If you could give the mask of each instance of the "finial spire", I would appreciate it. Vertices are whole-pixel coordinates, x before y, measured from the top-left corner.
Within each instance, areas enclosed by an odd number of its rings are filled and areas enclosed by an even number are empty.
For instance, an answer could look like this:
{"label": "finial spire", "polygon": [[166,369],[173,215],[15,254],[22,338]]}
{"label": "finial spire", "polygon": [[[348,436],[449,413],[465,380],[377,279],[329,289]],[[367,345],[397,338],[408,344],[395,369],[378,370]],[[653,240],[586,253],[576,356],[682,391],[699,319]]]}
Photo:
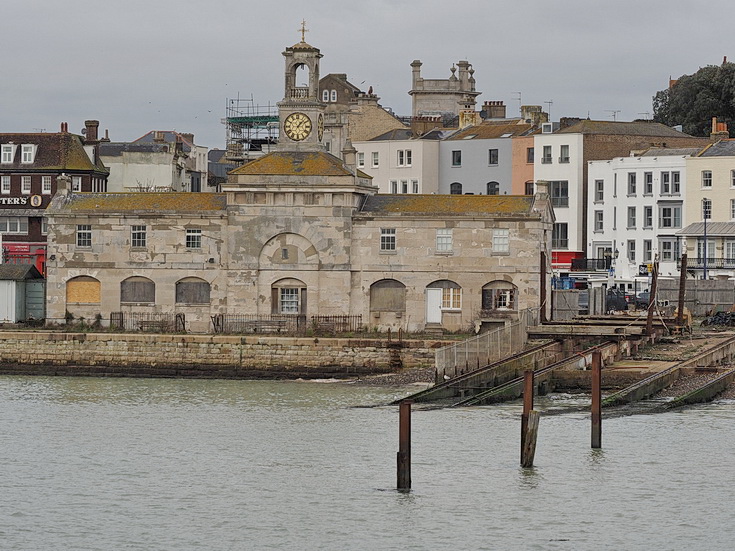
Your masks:
{"label": "finial spire", "polygon": [[301,42],[305,42],[305,33],[310,31],[305,27],[305,20],[302,20],[301,28],[299,29],[301,33]]}

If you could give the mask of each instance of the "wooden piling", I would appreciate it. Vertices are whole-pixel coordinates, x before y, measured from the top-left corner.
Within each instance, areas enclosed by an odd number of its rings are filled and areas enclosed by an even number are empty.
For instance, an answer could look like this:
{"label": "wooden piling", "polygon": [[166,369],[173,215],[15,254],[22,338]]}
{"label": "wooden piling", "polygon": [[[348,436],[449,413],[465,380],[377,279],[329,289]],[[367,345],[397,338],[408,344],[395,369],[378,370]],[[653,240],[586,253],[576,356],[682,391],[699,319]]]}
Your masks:
{"label": "wooden piling", "polygon": [[529,412],[526,437],[524,443],[521,464],[522,468],[528,468],[533,467],[538,431],[539,420],[540,418],[539,412],[533,410]]}
{"label": "wooden piling", "polygon": [[403,400],[399,406],[399,450],[397,453],[397,490],[407,491],[411,489],[411,408],[412,400]]}
{"label": "wooden piling", "polygon": [[[647,313],[646,335],[650,337],[653,335],[653,317],[657,304],[656,299],[658,274],[659,266],[658,259],[655,259],[653,264],[652,283],[649,295],[649,301]],[[654,342],[652,338],[650,342]]]}
{"label": "wooden piling", "polygon": [[534,390],[534,370],[525,370],[524,373],[523,409],[521,423],[521,464],[524,464],[525,452],[525,444],[528,432],[529,416],[533,408]]}
{"label": "wooden piling", "polygon": [[680,279],[679,283],[678,306],[676,321],[676,325],[681,329],[683,325],[683,321],[685,298],[686,285],[687,267],[687,255],[685,252],[681,257]]}
{"label": "wooden piling", "polygon": [[602,356],[601,351],[594,351],[592,354],[592,361],[591,384],[592,388],[591,409],[591,420],[592,424],[591,431],[591,448],[596,449],[601,448],[601,378]]}

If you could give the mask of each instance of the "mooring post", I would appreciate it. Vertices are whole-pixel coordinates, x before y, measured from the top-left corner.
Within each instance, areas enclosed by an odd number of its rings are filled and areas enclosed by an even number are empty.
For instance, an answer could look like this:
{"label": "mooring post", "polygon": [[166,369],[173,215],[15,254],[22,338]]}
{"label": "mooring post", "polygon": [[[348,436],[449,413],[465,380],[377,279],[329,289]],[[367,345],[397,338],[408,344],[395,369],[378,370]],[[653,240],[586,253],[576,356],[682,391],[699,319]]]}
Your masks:
{"label": "mooring post", "polygon": [[652,280],[651,288],[649,294],[649,301],[647,314],[646,333],[647,336],[651,337],[651,342],[653,342],[653,316],[657,306],[656,299],[657,288],[658,270],[659,269],[657,256],[655,257],[653,265]]}
{"label": "mooring post", "polygon": [[526,440],[525,439],[521,464],[522,468],[528,468],[533,467],[538,430],[540,416],[538,411],[533,410],[529,412]]}
{"label": "mooring post", "polygon": [[591,385],[592,389],[591,406],[591,419],[592,423],[591,436],[591,448],[596,449],[601,448],[601,378],[602,356],[601,351],[594,351],[592,354],[592,360]]}
{"label": "mooring post", "polygon": [[399,450],[397,454],[397,489],[405,491],[411,489],[411,408],[412,400],[405,400],[399,403]]}
{"label": "mooring post", "polygon": [[524,465],[526,445],[525,445],[528,433],[529,415],[533,408],[534,388],[534,371],[529,369],[524,371],[523,409],[521,423],[521,464]]}

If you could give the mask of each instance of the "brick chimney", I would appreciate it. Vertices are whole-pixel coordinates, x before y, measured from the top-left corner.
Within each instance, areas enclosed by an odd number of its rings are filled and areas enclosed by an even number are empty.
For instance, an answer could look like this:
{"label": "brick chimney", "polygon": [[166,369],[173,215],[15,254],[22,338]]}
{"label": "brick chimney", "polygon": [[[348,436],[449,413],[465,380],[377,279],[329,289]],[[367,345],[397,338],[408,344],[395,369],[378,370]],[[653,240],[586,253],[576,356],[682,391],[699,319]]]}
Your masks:
{"label": "brick chimney", "polygon": [[486,119],[506,119],[506,107],[503,101],[485,101],[483,105],[482,109],[486,114]]}
{"label": "brick chimney", "polygon": [[729,133],[727,123],[722,123],[718,122],[716,117],[712,117],[712,124],[710,136],[710,141],[715,142],[729,138]]}
{"label": "brick chimney", "polygon": [[95,120],[85,120],[85,138],[84,143],[92,145],[93,144],[99,143],[98,134],[99,121]]}

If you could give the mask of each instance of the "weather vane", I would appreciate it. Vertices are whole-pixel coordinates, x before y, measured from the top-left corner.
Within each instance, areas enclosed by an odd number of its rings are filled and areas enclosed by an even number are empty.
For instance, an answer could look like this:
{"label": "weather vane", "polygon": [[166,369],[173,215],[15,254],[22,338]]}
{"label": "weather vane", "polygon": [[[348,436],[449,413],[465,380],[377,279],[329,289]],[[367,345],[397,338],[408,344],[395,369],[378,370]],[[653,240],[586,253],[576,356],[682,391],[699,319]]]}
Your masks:
{"label": "weather vane", "polygon": [[302,20],[302,24],[300,30],[302,37],[302,42],[305,42],[305,33],[310,31],[305,27],[305,20]]}

